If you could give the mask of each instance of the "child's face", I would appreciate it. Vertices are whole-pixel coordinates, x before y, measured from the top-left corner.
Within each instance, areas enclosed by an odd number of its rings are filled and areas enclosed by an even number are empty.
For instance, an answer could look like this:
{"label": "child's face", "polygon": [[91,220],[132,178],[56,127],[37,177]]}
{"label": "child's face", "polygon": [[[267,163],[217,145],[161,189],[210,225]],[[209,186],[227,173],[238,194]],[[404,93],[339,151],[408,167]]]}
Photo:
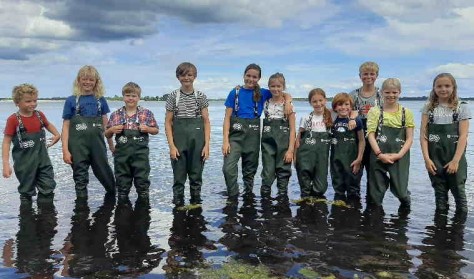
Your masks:
{"label": "child's face", "polygon": [[384,100],[384,104],[394,104],[398,102],[399,97],[401,93],[399,89],[396,87],[386,87],[388,88],[384,88],[382,92]]}
{"label": "child's face", "polygon": [[361,72],[360,73],[359,75],[363,85],[373,85],[378,76],[378,75],[375,71],[371,70],[365,70]]}
{"label": "child's face", "polygon": [[177,77],[182,86],[183,87],[187,88],[191,88],[193,87],[193,83],[196,77],[196,75],[191,71],[189,71]]}
{"label": "child's face", "polygon": [[320,114],[322,114],[324,111],[325,106],[326,108],[326,98],[319,94],[316,94],[311,97],[311,104],[313,108],[315,113]]}
{"label": "child's face", "polygon": [[37,99],[38,99],[37,95],[33,94],[24,94],[20,101],[19,101],[17,105],[21,114],[26,115],[32,115],[33,111],[36,109],[37,105]]}
{"label": "child's face", "polygon": [[351,105],[349,101],[345,101],[347,102],[344,102],[337,104],[335,108],[335,112],[337,113],[339,117],[349,117],[352,109]]}
{"label": "child's face", "polygon": [[282,95],[283,94],[284,86],[283,82],[278,78],[274,78],[270,80],[268,85],[269,87],[269,89],[273,96],[278,97]]}
{"label": "child's face", "polygon": [[253,69],[249,69],[244,75],[244,87],[247,89],[252,89],[257,85],[259,80],[260,80],[260,72],[257,70]]}
{"label": "child's face", "polygon": [[454,88],[452,83],[450,79],[447,77],[440,77],[435,81],[434,90],[434,91],[438,98],[439,102],[443,103],[448,102],[449,99],[453,93]]}
{"label": "child's face", "polygon": [[88,94],[86,93],[92,94],[95,87],[97,81],[95,77],[86,75],[87,76],[81,76],[79,79],[79,85],[81,89],[82,92]]}
{"label": "child's face", "polygon": [[126,93],[123,95],[123,99],[127,108],[136,108],[140,99],[139,94],[135,92],[129,92],[131,93]]}

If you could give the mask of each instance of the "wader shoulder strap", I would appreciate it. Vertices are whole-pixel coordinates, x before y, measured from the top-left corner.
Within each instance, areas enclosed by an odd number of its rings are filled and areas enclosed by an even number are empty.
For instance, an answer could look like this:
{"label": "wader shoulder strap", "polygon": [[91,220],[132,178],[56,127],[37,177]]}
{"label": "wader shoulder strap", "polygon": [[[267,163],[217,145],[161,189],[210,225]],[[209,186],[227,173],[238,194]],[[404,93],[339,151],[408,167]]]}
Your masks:
{"label": "wader shoulder strap", "polygon": [[406,126],[406,112],[404,107],[402,107],[402,120],[401,118],[402,123],[401,124],[402,128],[405,128]]}
{"label": "wader shoulder strap", "polygon": [[238,87],[235,91],[234,108],[233,112],[235,117],[237,117],[237,113],[239,109],[239,93],[240,89]]}

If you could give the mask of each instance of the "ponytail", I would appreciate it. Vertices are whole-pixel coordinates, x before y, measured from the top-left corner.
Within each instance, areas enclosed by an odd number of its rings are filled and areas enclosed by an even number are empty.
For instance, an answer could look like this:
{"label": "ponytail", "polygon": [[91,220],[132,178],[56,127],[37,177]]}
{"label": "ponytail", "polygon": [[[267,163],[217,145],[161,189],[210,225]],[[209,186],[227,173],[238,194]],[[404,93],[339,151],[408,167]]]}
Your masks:
{"label": "ponytail", "polygon": [[253,94],[253,98],[254,102],[258,102],[257,103],[261,100],[261,90],[259,85],[257,84],[256,83]]}

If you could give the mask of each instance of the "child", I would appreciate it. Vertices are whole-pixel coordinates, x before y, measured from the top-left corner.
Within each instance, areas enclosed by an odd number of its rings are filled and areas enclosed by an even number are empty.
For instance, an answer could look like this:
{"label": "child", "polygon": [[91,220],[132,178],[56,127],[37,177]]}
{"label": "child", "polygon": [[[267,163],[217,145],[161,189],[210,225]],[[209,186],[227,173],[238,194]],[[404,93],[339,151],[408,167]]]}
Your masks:
{"label": "child", "polygon": [[[53,200],[56,183],[54,179],[53,167],[46,149],[59,141],[60,135],[54,125],[47,120],[44,114],[36,109],[38,96],[38,91],[32,84],[21,84],[13,88],[12,95],[13,100],[19,110],[7,119],[2,147],[3,177],[8,178],[12,175],[12,170],[9,161],[9,155],[11,143],[13,142],[12,154],[15,174],[20,183],[18,187],[21,201],[31,201],[32,197],[36,195],[36,187],[38,190],[38,201],[45,200]],[[48,144],[46,142],[46,135],[44,129],[45,127],[53,136]]]}
{"label": "child", "polygon": [[448,73],[442,73],[435,77],[432,90],[428,101],[422,111],[421,132],[420,136],[421,146],[426,168],[429,174],[435,192],[436,208],[437,212],[445,214],[448,210],[448,193],[450,190],[454,197],[456,204],[456,212],[463,213],[467,212],[467,203],[465,189],[465,184],[467,177],[467,165],[465,154],[469,125],[469,119],[471,119],[471,114],[466,104],[459,101],[457,94],[457,85],[453,76]]}
{"label": "child", "polygon": [[356,129],[349,130],[348,124],[353,105],[353,101],[349,94],[345,93],[338,93],[333,99],[332,104],[332,108],[336,115],[333,124],[332,132],[331,165],[331,174],[332,182],[335,193],[334,200],[346,200],[346,191],[348,200],[356,201],[360,199],[360,177],[363,173],[360,169],[365,146],[365,140],[362,122],[358,116],[355,120],[356,122]]}
{"label": "child", "polygon": [[[73,85],[73,95],[66,99],[63,111],[62,141],[63,157],[64,162],[71,165],[73,170],[73,177],[75,184],[76,196],[79,198],[87,198],[88,193],[86,187],[89,181],[89,167],[91,166],[94,174],[103,186],[108,194],[115,194],[115,184],[113,172],[109,165],[107,157],[107,151],[104,139],[104,129],[107,123],[107,114],[110,110],[106,101],[103,96],[105,92],[102,81],[98,72],[93,66],[86,65],[80,69]],[[111,138],[108,142],[110,150],[113,152],[113,142]]]}
{"label": "child", "polygon": [[[265,101],[271,98],[271,94],[269,90],[261,88],[258,83],[261,77],[261,68],[256,64],[249,64],[244,71],[244,83],[243,87],[237,87],[230,92],[225,103],[226,108],[223,129],[223,141],[222,152],[224,156],[223,172],[226,184],[228,197],[233,198],[239,194],[239,188],[237,183],[238,173],[238,161],[242,157],[242,172],[244,184],[244,190],[246,194],[251,194],[258,165],[260,145],[260,118]],[[287,105],[285,114],[289,115],[291,108],[289,104],[291,97],[286,93],[284,94]]]}
{"label": "child", "polygon": [[190,204],[202,204],[201,196],[202,176],[205,160],[209,159],[210,125],[208,109],[209,104],[206,96],[203,92],[194,90],[193,82],[197,76],[197,68],[191,63],[185,62],[178,65],[176,72],[176,76],[181,84],[180,88],[171,92],[167,100],[166,107],[165,129],[170,151],[171,164],[173,169],[174,178],[173,189],[173,203],[177,206],[182,206],[184,203],[184,192],[186,177],[189,176],[190,192]]}
{"label": "child", "polygon": [[326,107],[326,94],[322,89],[318,88],[309,91],[308,100],[314,110],[308,115],[301,118],[299,129],[295,145],[297,150],[296,155],[296,167],[298,179],[301,190],[301,198],[310,197],[323,198],[328,186],[327,178],[328,174],[328,161],[330,146],[330,131],[332,124],[331,112]]}
{"label": "child", "polygon": [[118,198],[122,201],[128,200],[128,196],[133,182],[135,186],[137,193],[140,198],[148,198],[150,182],[149,177],[150,172],[148,139],[150,134],[154,135],[158,134],[159,130],[153,114],[150,110],[137,106],[141,96],[141,88],[135,82],[128,82],[122,89],[122,93],[125,106],[113,112],[110,116],[105,133],[106,138],[110,138],[115,134],[114,170],[118,194]]}
{"label": "child", "polygon": [[265,117],[263,121],[263,129],[261,143],[263,169],[261,174],[262,178],[261,195],[271,196],[271,187],[276,177],[277,180],[278,197],[283,197],[287,196],[288,185],[291,174],[291,163],[293,158],[293,154],[295,141],[295,114],[291,113],[287,118],[284,113],[285,103],[283,93],[286,85],[284,76],[280,73],[276,73],[269,77],[268,84],[272,97],[265,102],[264,109]]}
{"label": "child", "polygon": [[[350,93],[353,100],[353,111],[356,112],[361,119],[363,124],[364,134],[367,130],[367,114],[372,107],[382,105],[383,101],[380,95],[379,89],[374,85],[379,73],[379,66],[374,62],[365,62],[359,66],[359,76],[362,82],[362,87],[354,90]],[[369,198],[368,188],[368,180],[369,176],[368,174],[370,166],[370,153],[371,151],[370,144],[366,141],[364,153],[362,161],[361,170],[365,167],[367,180],[367,192],[366,198]],[[355,118],[351,118],[350,124],[355,125]],[[358,179],[359,190],[360,192],[360,180],[362,176],[362,172]]]}
{"label": "child", "polygon": [[374,107],[369,111],[367,121],[367,136],[372,149],[370,160],[369,179],[369,188],[370,198],[369,203],[373,203],[378,206],[381,206],[386,190],[390,187],[391,192],[400,200],[402,207],[410,209],[410,193],[408,190],[408,183],[410,159],[410,155],[409,150],[413,142],[414,119],[412,111],[401,106],[398,101],[401,93],[401,85],[399,80],[395,78],[389,78],[384,81],[382,86],[383,106],[379,107]]}

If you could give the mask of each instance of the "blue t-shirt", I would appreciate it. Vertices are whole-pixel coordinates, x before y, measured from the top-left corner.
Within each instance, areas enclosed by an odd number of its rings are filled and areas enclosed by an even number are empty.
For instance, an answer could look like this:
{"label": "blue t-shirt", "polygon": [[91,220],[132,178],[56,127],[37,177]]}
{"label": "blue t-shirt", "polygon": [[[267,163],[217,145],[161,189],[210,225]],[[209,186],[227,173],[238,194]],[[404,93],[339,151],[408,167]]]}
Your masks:
{"label": "blue t-shirt", "polygon": [[[349,118],[342,118],[336,117],[336,118],[333,122],[333,132],[336,133],[341,132],[345,132],[349,130],[348,126]],[[361,119],[358,117],[355,118],[356,124],[356,128],[351,131],[354,131],[355,133],[357,132],[363,128],[363,124]]]}
{"label": "blue t-shirt", "polygon": [[[98,113],[98,103],[96,97],[93,95],[81,95],[79,98],[79,107],[80,115],[84,117],[95,117],[99,116]],[[69,96],[66,100],[64,105],[63,112],[63,119],[70,120],[76,113],[76,96]],[[99,100],[101,108],[101,115],[104,115],[110,112],[110,109],[104,97],[101,97]]]}
{"label": "blue t-shirt", "polygon": [[[238,104],[239,108],[237,112],[237,117],[250,119],[255,118],[254,109],[253,92],[255,91],[252,89],[246,89],[241,87],[239,91],[239,97]],[[272,97],[271,92],[267,89],[261,88],[261,98],[258,104],[258,117],[260,117],[262,113],[264,106],[265,101]],[[234,116],[235,114],[235,95],[236,91],[235,87],[229,94],[224,105],[228,108],[234,109]]]}

